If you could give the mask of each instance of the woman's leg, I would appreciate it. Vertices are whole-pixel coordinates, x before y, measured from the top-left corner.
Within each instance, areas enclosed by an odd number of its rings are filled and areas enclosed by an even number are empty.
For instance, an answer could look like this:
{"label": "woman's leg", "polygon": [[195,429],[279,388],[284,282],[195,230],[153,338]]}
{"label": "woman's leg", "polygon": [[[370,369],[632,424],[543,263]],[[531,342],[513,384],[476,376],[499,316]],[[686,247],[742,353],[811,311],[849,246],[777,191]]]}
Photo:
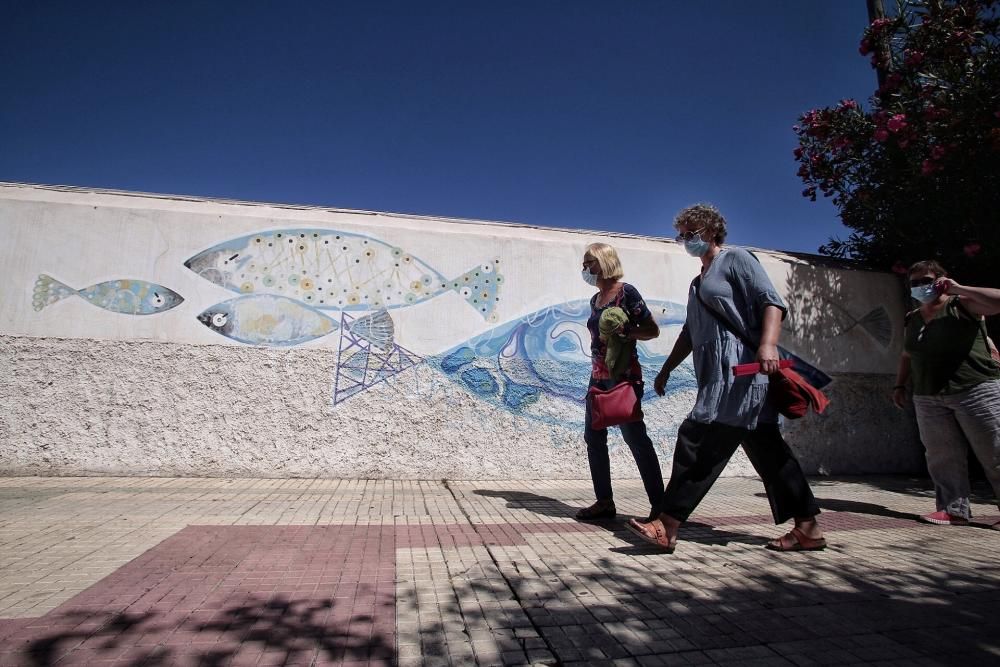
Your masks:
{"label": "woman's leg", "polygon": [[967,459],[967,441],[953,409],[945,401],[944,397],[933,396],[912,396],[921,440],[925,448],[928,471],[935,485],[936,509],[946,511],[949,515],[965,519],[970,518],[969,494],[970,488]]}
{"label": "woman's leg", "polygon": [[686,521],[690,515],[708,492],[723,470],[742,439],[745,430],[716,423],[706,424],[687,419],[679,427],[670,478],[658,508],[660,513],[666,514],[681,522]]}
{"label": "woman's leg", "polygon": [[805,519],[816,516],[820,511],[807,479],[794,455],[783,437],[777,424],[760,424],[758,428],[749,432],[743,444],[748,457],[764,484],[774,520],[777,525],[794,518]]}
{"label": "woman's leg", "polygon": [[739,445],[745,430],[714,423],[705,425],[686,418],[678,430],[670,479],[659,504],[653,509],[657,517],[646,523],[629,520],[631,529],[648,541],[656,542],[661,546],[672,550],[680,526],[691,514],[710,489]]}
{"label": "woman's leg", "polygon": [[[610,463],[607,443],[608,429],[592,429],[591,424],[591,413],[589,400],[586,405],[584,437],[587,447],[588,460],[596,499],[598,501],[611,501],[613,497],[611,482]],[[591,387],[596,383],[592,380]]]}
{"label": "woman's leg", "polygon": [[994,491],[994,501],[1000,504],[1000,380],[981,384],[962,394],[954,397],[955,417],[983,468],[984,472]]}
{"label": "woman's leg", "polygon": [[640,421],[624,424],[620,427],[623,438],[630,449],[639,471],[651,508],[657,507],[663,494],[664,484],[658,458],[653,443],[649,437],[644,422]]}

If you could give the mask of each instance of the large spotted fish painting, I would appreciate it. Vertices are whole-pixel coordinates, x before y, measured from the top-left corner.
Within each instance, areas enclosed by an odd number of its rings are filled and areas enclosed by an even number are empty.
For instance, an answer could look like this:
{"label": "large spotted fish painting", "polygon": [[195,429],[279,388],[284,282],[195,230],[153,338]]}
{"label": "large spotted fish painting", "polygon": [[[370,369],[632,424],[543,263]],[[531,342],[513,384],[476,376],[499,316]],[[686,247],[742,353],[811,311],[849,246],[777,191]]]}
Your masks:
{"label": "large spotted fish painting", "polygon": [[184,301],[183,297],[172,290],[161,285],[141,280],[127,279],[110,280],[79,289],[74,288],[46,274],[40,274],[35,282],[32,300],[34,310],[39,311],[56,302],[72,296],[77,296],[100,308],[117,313],[131,315],[150,315],[170,310]]}
{"label": "large spotted fish painting", "polygon": [[488,260],[455,278],[448,278],[405,250],[364,235],[328,229],[286,229],[266,231],[226,241],[194,255],[184,265],[203,278],[234,292],[244,294],[266,294],[294,299],[318,309],[346,311],[372,311],[401,308],[428,300],[446,292],[455,291],[486,320],[494,321],[503,277],[499,272],[499,259]]}

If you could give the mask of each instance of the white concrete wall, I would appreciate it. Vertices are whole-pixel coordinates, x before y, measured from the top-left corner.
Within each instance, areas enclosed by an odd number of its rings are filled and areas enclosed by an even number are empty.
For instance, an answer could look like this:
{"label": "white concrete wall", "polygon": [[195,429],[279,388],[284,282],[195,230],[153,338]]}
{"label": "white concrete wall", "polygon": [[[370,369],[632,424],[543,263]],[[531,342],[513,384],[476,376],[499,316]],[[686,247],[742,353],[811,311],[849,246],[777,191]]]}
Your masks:
{"label": "white concrete wall", "polygon": [[[607,241],[617,247],[629,281],[639,288],[663,324],[664,336],[642,347],[646,368],[657,368],[679,331],[688,284],[700,265],[670,241],[460,220],[7,184],[0,186],[0,366],[0,474],[147,474],[459,478],[588,477],[582,429],[587,343],[579,304],[594,292],[579,277],[582,249],[592,241]],[[791,307],[781,345],[833,378],[826,390],[834,402],[827,414],[788,424],[787,435],[808,470],[822,472],[908,472],[921,467],[921,452],[909,419],[892,408],[887,396],[899,351],[903,301],[896,277],[830,268],[777,252],[756,253]],[[648,424],[668,472],[676,428],[692,403],[682,368],[671,394],[644,403]],[[391,346],[372,347],[353,321],[380,309],[360,302],[353,311],[322,299],[332,291],[384,298],[395,330]],[[206,279],[184,264],[208,248],[250,236],[234,263],[246,260],[230,281]],[[480,280],[499,274],[503,278],[484,315],[449,286],[461,275]],[[293,229],[317,234],[298,254],[259,250],[278,232]],[[636,469],[618,435],[612,437],[614,475],[634,478]],[[320,257],[337,234],[350,241],[348,252]],[[222,333],[199,320],[229,308]],[[120,295],[127,289],[145,299],[148,315]],[[749,473],[747,461],[737,456],[727,474]],[[226,286],[250,290],[251,299],[218,308],[240,296]],[[414,270],[431,285],[413,287]],[[174,306],[165,287],[184,299]],[[383,263],[404,258],[400,270]]]}

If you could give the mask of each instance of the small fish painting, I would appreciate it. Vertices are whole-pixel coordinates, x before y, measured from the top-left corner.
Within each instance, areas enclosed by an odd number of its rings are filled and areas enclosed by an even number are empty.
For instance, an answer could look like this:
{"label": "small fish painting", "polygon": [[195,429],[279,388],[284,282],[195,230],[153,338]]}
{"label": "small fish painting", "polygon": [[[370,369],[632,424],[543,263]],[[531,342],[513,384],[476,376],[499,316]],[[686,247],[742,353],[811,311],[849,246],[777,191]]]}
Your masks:
{"label": "small fish painting", "polygon": [[40,274],[35,282],[32,302],[34,310],[40,311],[47,306],[70,296],[78,296],[96,306],[112,312],[130,315],[149,315],[167,311],[175,307],[184,301],[183,297],[172,290],[157,284],[141,280],[127,279],[111,280],[80,289],[75,289],[45,274]]}
{"label": "small fish painting", "polygon": [[494,321],[503,277],[498,271],[499,259],[489,260],[450,280],[403,249],[363,235],[327,229],[286,229],[263,232],[230,240],[200,252],[185,261],[185,266],[203,278],[234,292],[245,294],[266,294],[291,298],[322,310],[361,311],[402,308],[428,300],[448,291],[458,292],[484,319]]}
{"label": "small fish painting", "polygon": [[[232,340],[252,345],[276,347],[290,347],[326,336],[340,328],[338,322],[325,313],[293,299],[270,295],[246,295],[210,307],[197,316],[199,321],[211,330]],[[353,334],[373,344],[388,347],[392,346],[392,322],[387,312],[383,310],[351,321],[350,329]]]}

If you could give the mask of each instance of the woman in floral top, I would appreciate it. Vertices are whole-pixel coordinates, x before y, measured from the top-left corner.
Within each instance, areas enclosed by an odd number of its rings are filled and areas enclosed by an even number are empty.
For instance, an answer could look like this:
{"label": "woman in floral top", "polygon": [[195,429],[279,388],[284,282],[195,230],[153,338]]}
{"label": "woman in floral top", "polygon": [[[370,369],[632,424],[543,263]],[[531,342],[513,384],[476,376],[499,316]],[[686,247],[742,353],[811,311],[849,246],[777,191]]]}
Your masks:
{"label": "woman in floral top", "polygon": [[[612,307],[619,307],[628,315],[628,321],[615,334],[627,340],[649,340],[659,336],[659,328],[638,291],[632,285],[622,282],[623,272],[617,253],[612,246],[600,242],[587,246],[582,263],[583,280],[599,290],[591,300],[591,315],[588,321],[588,328],[591,334],[592,371],[590,385],[607,390],[622,380],[642,381],[642,372],[634,345],[631,354],[631,359],[623,377],[613,379],[605,361],[606,343],[600,339],[599,324],[602,312]],[[614,518],[616,513],[611,484],[610,462],[607,444],[607,429],[595,429],[591,427],[590,407],[588,403],[585,419],[584,439],[587,445],[589,463],[596,499],[594,504],[577,512],[576,517],[581,520],[589,520]],[[657,504],[664,488],[658,458],[642,420],[623,424],[619,428],[636,461],[651,507]],[[640,384],[636,388],[637,396],[641,399],[642,389]]]}

